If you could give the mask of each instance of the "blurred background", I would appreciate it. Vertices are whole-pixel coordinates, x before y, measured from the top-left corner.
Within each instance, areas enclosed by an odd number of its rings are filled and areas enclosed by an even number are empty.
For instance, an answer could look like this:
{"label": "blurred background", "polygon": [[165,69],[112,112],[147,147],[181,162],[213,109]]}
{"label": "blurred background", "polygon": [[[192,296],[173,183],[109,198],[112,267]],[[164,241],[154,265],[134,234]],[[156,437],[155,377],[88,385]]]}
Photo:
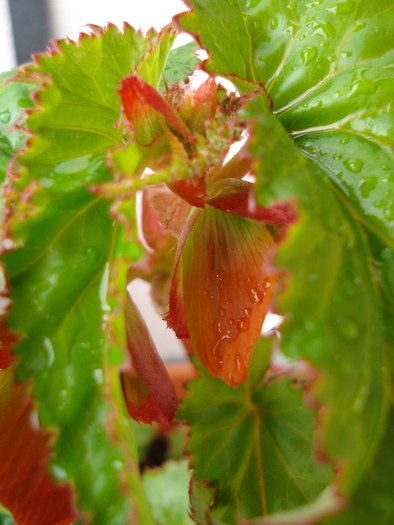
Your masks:
{"label": "blurred background", "polygon": [[32,53],[44,51],[46,46],[51,40],[68,37],[76,41],[83,26],[90,23],[102,26],[107,22],[112,22],[120,27],[125,20],[134,27],[145,32],[152,26],[158,29],[167,25],[175,14],[186,10],[184,3],[180,0],[7,0],[0,0],[0,72],[11,69],[17,65],[29,61]]}

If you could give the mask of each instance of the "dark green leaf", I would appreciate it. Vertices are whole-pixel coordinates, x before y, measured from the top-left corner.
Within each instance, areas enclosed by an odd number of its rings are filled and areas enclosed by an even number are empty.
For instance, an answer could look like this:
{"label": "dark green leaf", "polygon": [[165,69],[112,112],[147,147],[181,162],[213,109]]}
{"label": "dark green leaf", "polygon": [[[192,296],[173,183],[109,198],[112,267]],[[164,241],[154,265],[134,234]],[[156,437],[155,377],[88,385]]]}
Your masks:
{"label": "dark green leaf", "polygon": [[375,280],[375,264],[370,258],[370,247],[365,233],[351,213],[334,192],[325,173],[299,153],[275,118],[264,110],[264,104],[255,99],[250,106],[254,115],[260,114],[259,122],[253,127],[252,153],[265,160],[257,164],[256,171],[258,178],[258,197],[265,202],[273,197],[281,200],[297,195],[301,220],[289,233],[277,256],[276,263],[294,276],[289,281],[279,303],[280,308],[287,316],[288,321],[283,326],[281,348],[292,358],[305,358],[324,374],[316,386],[320,401],[328,407],[324,419],[326,436],[324,440],[325,450],[340,461],[344,469],[342,485],[347,493],[354,488],[374,449],[374,443],[379,437],[385,414],[385,402],[383,365],[382,308],[380,302],[378,284]]}
{"label": "dark green leaf", "polygon": [[369,525],[373,523],[375,525],[388,525],[394,522],[394,478],[392,474],[394,469],[394,450],[393,446],[394,438],[394,411],[391,410],[387,426],[383,434],[379,452],[373,466],[354,495],[353,500],[349,508],[341,515],[335,518],[325,521],[323,525]]}
{"label": "dark green leaf", "polygon": [[195,475],[200,482],[207,480],[218,489],[212,514],[216,518],[230,524],[236,523],[239,514],[251,518],[294,507],[312,500],[324,489],[333,474],[331,468],[319,464],[313,456],[311,439],[314,427],[315,412],[304,405],[302,388],[292,385],[289,379],[276,380],[268,384],[263,382],[262,377],[266,369],[268,342],[262,340],[255,349],[250,366],[253,372],[246,383],[232,388],[219,379],[211,379],[204,370],[200,379],[188,384],[189,394],[184,400],[177,416],[185,418],[191,427],[191,437],[185,450],[192,456],[191,463]]}

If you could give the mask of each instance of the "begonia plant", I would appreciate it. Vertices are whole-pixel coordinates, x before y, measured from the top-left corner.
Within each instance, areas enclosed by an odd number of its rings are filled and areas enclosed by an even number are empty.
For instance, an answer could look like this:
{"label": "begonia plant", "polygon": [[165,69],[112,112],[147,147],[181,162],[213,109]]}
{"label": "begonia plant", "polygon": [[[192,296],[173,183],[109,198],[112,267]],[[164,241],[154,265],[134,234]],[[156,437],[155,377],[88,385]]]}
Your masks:
{"label": "begonia plant", "polygon": [[[144,34],[125,23],[123,28],[89,26],[76,42],[61,39],[20,69],[0,76],[0,175],[2,184],[0,378],[0,523],[21,525],[313,525],[394,524],[394,421],[392,380],[394,357],[394,122],[392,106],[394,79],[394,5],[391,0],[190,0],[170,26]],[[150,283],[152,300],[167,326],[182,341],[190,382],[179,384],[157,350],[128,284],[138,278]],[[150,441],[165,443],[166,451],[157,463],[144,458]],[[261,329],[274,311],[283,321],[271,331]],[[176,36],[183,31],[194,38],[189,44],[173,48]]]}

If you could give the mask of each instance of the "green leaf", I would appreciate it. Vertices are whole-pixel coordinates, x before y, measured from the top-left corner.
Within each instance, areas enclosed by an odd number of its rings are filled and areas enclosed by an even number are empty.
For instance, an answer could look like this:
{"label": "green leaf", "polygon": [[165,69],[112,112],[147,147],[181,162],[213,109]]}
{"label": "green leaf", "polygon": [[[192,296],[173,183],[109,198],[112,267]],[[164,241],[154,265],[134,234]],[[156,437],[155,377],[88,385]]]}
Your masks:
{"label": "green leaf", "polygon": [[37,89],[37,85],[19,82],[9,82],[16,73],[16,70],[8,73],[2,73],[0,76],[0,184],[2,185],[5,180],[8,166],[12,158],[19,149],[23,146],[26,135],[21,131],[13,130],[13,127],[23,115],[25,110],[33,106],[33,102],[30,97],[33,91]]}
{"label": "green leaf", "polygon": [[351,504],[347,510],[340,516],[324,521],[324,525],[368,525],[372,523],[375,525],[387,525],[393,522],[394,514],[394,502],[393,498],[394,488],[394,480],[392,474],[394,467],[394,450],[392,445],[394,438],[394,412],[392,408],[375,463],[364,479],[354,496]]}
{"label": "green leaf", "polygon": [[237,387],[230,387],[220,380],[210,378],[203,369],[201,378],[188,384],[189,395],[184,399],[177,416],[185,418],[191,428],[191,437],[185,450],[191,455],[191,463],[195,477],[201,482],[208,479],[218,490],[212,513],[214,518],[230,524],[236,523],[239,514],[247,518],[270,514],[279,510],[289,509],[312,500],[324,489],[332,475],[332,468],[317,463],[312,452],[312,438],[315,416],[313,411],[304,404],[302,388],[291,384],[290,379],[281,379],[266,383],[262,381],[270,349],[270,341],[261,340],[255,349],[250,365],[252,372],[247,382]]}
{"label": "green leaf", "polygon": [[[196,43],[193,41],[185,45],[171,50],[168,56],[168,59],[163,74],[169,88],[171,88],[175,83],[186,80],[187,77],[191,75],[201,61],[194,55],[199,48]],[[165,86],[163,80],[160,81],[159,92],[165,92]]]}
{"label": "green leaf", "polygon": [[278,121],[264,109],[264,104],[256,99],[250,104],[251,115],[260,115],[259,121],[253,127],[252,153],[265,161],[257,163],[256,172],[258,179],[258,197],[265,202],[273,197],[281,200],[297,195],[300,220],[290,231],[276,258],[277,265],[293,276],[289,281],[279,303],[280,310],[288,317],[282,328],[281,348],[290,358],[307,358],[323,375],[317,386],[318,398],[327,408],[320,431],[319,439],[324,441],[324,450],[339,461],[343,468],[341,484],[347,495],[354,489],[375,448],[385,416],[386,396],[384,385],[383,359],[382,308],[380,301],[378,284],[375,279],[375,263],[369,258],[370,248],[365,232],[332,189],[328,178],[317,165],[303,157],[293,145]]}
{"label": "green leaf", "polygon": [[156,45],[150,49],[148,51],[143,57],[138,67],[137,74],[143,78],[149,84],[157,90],[161,80],[164,67],[166,64],[172,44],[176,35],[175,30],[170,27],[162,32],[159,39],[155,43]]}
{"label": "green leaf", "polygon": [[[386,412],[388,388],[384,365],[394,343],[393,325],[394,193],[392,85],[394,57],[390,28],[393,24],[394,6],[390,0],[371,4],[368,0],[329,0],[286,2],[219,0],[213,4],[207,0],[189,0],[193,11],[178,18],[179,25],[194,35],[210,55],[205,68],[215,74],[229,76],[242,89],[239,79],[263,83],[273,102],[273,113],[282,125],[266,112],[263,103],[255,106],[251,116],[259,122],[254,126],[252,151],[260,161],[256,170],[259,203],[266,205],[277,199],[297,198],[301,221],[289,233],[276,259],[277,264],[292,276],[279,302],[280,308],[286,315],[281,346],[289,356],[306,358],[323,373],[316,392],[327,408],[318,436],[329,454],[340,460],[340,485],[347,495],[354,490],[364,470],[371,462],[378,443]],[[304,156],[298,155],[287,135],[291,137]]]}
{"label": "green leaf", "polygon": [[188,517],[188,507],[189,501],[187,488],[190,480],[190,473],[187,460],[183,460],[179,462],[169,461],[160,469],[148,470],[144,471],[143,480],[144,486],[156,520],[158,525],[192,525],[194,522]]}
{"label": "green leaf", "polygon": [[[14,213],[6,231],[24,246],[4,257],[12,288],[13,307],[6,323],[13,330],[23,332],[24,336],[17,348],[19,379],[34,379],[33,396],[37,402],[40,423],[58,431],[51,469],[52,475],[59,481],[70,479],[76,488],[78,507],[91,517],[93,524],[122,525],[128,522],[133,507],[133,522],[146,525],[155,523],[140,480],[133,437],[119,382],[118,367],[123,361],[122,347],[108,343],[104,328],[111,308],[114,326],[121,331],[125,324],[114,315],[120,307],[118,298],[110,298],[111,307],[107,303],[108,282],[113,293],[118,294],[117,285],[125,288],[126,268],[130,258],[137,260],[143,253],[138,244],[128,241],[133,229],[128,231],[111,216],[108,202],[88,192],[89,184],[112,179],[103,159],[110,147],[122,141],[121,131],[115,126],[119,118],[121,102],[117,90],[121,79],[137,66],[149,42],[127,25],[122,34],[112,25],[105,30],[82,36],[78,44],[67,41],[58,42],[56,53],[38,56],[36,65],[29,68],[27,74],[44,78],[43,88],[37,96],[40,107],[27,118],[27,125],[34,135],[27,151],[19,155],[17,167],[19,174],[8,203]],[[25,202],[19,209],[21,193],[36,187],[34,180],[41,184],[29,201],[36,213],[25,215]],[[129,213],[130,203],[125,203],[116,218],[126,217],[135,223],[135,216]]]}

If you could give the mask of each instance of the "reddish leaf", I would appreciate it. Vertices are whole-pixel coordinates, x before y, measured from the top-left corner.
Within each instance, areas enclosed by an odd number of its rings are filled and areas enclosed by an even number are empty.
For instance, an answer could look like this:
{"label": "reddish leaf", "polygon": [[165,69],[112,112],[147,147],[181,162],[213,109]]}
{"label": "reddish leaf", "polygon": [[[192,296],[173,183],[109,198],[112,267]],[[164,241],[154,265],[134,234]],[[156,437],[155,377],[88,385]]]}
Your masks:
{"label": "reddish leaf", "polygon": [[121,377],[122,386],[130,415],[133,419],[146,423],[158,422],[165,423],[172,421],[178,406],[175,390],[164,364],[157,352],[146,326],[128,292],[125,313],[127,340],[128,347],[132,361],[133,368],[129,368],[122,372]]}
{"label": "reddish leaf", "polygon": [[216,82],[214,78],[211,77],[198,88],[193,97],[192,102],[191,117],[188,123],[191,130],[201,134],[205,134],[205,126],[207,121],[215,116],[218,103]]}
{"label": "reddish leaf", "polygon": [[215,182],[212,186],[209,197],[206,199],[206,203],[220,210],[240,216],[258,220],[267,223],[286,225],[292,224],[298,219],[294,208],[289,202],[279,202],[268,208],[264,208],[256,204],[254,192],[255,190],[255,185],[244,180],[232,179],[226,179]]}
{"label": "reddish leaf", "polygon": [[18,525],[67,525],[73,522],[77,515],[74,505],[72,489],[66,485],[58,485],[52,479],[48,471],[48,465],[50,458],[50,447],[53,437],[48,431],[33,427],[32,423],[33,405],[28,393],[28,386],[24,384],[16,384],[13,366],[0,372],[0,502],[9,509]]}
{"label": "reddish leaf", "polygon": [[[277,274],[270,273],[264,266],[269,251],[274,245],[273,239],[264,224],[253,220],[225,213],[208,206],[205,211],[200,212],[183,244],[180,239],[178,251],[182,251],[170,296],[170,324],[177,332],[178,338],[184,328],[182,319],[184,315],[192,346],[203,365],[213,377],[219,376],[230,385],[237,385],[246,379],[248,365],[255,343],[259,337],[264,319],[269,307],[277,280]],[[184,314],[179,299],[182,294]]]}
{"label": "reddish leaf", "polygon": [[135,129],[137,142],[142,145],[150,145],[164,130],[162,117],[186,140],[190,140],[192,135],[189,129],[172,108],[160,95],[155,89],[138,77],[134,75],[130,75],[122,81],[120,93],[124,109],[127,117],[133,124]]}

